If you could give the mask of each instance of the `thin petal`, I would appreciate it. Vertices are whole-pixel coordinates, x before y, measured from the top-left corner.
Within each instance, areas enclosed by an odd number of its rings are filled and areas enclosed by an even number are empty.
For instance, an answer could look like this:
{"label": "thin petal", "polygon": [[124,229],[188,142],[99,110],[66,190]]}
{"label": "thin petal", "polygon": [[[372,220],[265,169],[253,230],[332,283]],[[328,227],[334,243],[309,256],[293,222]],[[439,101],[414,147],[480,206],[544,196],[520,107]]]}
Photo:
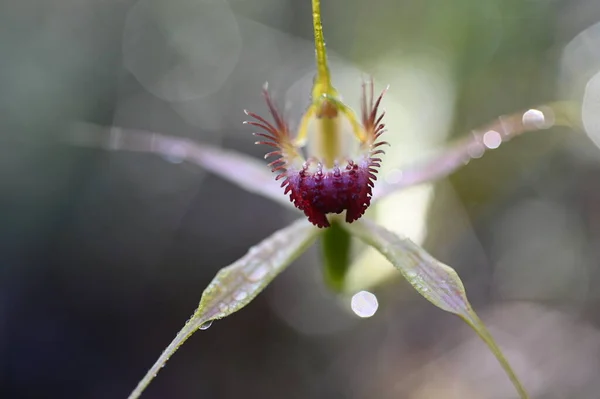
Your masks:
{"label": "thin petal", "polygon": [[400,168],[397,178],[392,181],[384,179],[376,186],[373,196],[373,200],[380,199],[394,192],[411,186],[425,183],[444,178],[466,164],[473,159],[480,158],[488,150],[497,148],[503,143],[524,133],[546,129],[555,126],[577,127],[580,123],[575,116],[577,112],[572,103],[559,102],[507,116],[500,117],[488,125],[474,131],[468,137],[460,139],[432,157],[405,168]]}
{"label": "thin petal", "polygon": [[249,250],[247,254],[229,266],[221,269],[203,293],[198,308],[133,391],[128,399],[138,398],[177,349],[197,330],[208,326],[211,321],[223,318],[241,309],[249,303],[281,272],[295,259],[306,250],[318,235],[319,230],[306,221],[302,219],[279,231]]}
{"label": "thin petal", "polygon": [[111,150],[155,153],[167,159],[191,162],[235,184],[249,192],[263,196],[293,209],[293,206],[283,194],[280,185],[275,182],[272,175],[262,162],[243,154],[204,144],[200,144],[188,139],[140,130],[132,130],[115,127],[103,127],[95,125],[79,123],[69,133],[67,140],[72,144]]}
{"label": "thin petal", "polygon": [[403,275],[410,284],[424,297],[436,306],[448,312],[456,314],[469,324],[488,346],[494,354],[508,375],[522,398],[528,398],[526,391],[485,326],[473,310],[467,299],[464,287],[459,277],[453,269],[435,259],[419,246],[408,239],[400,237],[368,220],[363,219],[353,224],[345,224],[344,227],[351,233],[375,248],[385,256]]}

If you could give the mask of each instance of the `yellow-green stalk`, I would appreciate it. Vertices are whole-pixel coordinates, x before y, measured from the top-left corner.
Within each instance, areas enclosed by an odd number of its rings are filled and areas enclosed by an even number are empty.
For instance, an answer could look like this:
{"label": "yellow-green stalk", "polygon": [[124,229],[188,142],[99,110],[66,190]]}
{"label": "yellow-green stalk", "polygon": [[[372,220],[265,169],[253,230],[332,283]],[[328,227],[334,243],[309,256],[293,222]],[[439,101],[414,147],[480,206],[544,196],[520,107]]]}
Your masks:
{"label": "yellow-green stalk", "polygon": [[347,118],[351,125],[354,133],[361,141],[365,139],[365,135],[353,112],[338,99],[338,93],[331,83],[331,77],[328,62],[321,18],[320,0],[312,0],[313,25],[316,65],[316,71],[312,92],[312,102],[302,119],[299,127],[296,142],[299,146],[306,142],[308,126],[313,117],[316,117],[316,141],[315,150],[317,158],[328,168],[333,167],[336,161],[341,161],[342,138],[340,132],[341,122],[339,117],[340,113]]}

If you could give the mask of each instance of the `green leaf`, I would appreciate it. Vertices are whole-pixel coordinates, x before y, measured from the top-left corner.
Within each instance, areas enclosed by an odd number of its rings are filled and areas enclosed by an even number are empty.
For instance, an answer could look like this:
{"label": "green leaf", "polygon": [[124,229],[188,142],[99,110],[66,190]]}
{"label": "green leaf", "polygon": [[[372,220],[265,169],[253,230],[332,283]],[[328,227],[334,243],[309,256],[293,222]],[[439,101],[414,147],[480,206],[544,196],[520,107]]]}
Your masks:
{"label": "green leaf", "polygon": [[351,236],[345,229],[340,226],[340,222],[336,219],[332,218],[330,227],[324,230],[322,237],[322,245],[324,276],[326,283],[333,289],[338,292],[344,291],[345,279],[350,263]]}
{"label": "green leaf", "polygon": [[155,153],[173,162],[189,161],[237,185],[247,191],[270,199],[292,209],[296,209],[286,195],[265,163],[238,152],[226,150],[206,144],[201,144],[188,139],[148,131],[119,128],[115,126],[105,127],[84,123],[76,123],[72,127],[65,138],[68,143],[85,147],[102,148],[113,151],[125,151]]}
{"label": "green leaf", "polygon": [[220,270],[203,293],[198,308],[150,369],[130,395],[129,399],[138,398],[175,351],[195,332],[199,329],[207,329],[214,320],[223,318],[241,309],[249,303],[287,266],[310,246],[321,231],[304,219],[300,219],[284,229],[278,231],[257,245],[249,249],[248,253],[231,265]]}
{"label": "green leaf", "polygon": [[375,248],[385,256],[403,275],[410,284],[424,297],[436,306],[448,312],[456,314],[469,324],[487,345],[496,357],[519,393],[520,397],[524,399],[529,398],[527,393],[486,327],[473,310],[467,299],[464,287],[456,272],[451,268],[435,259],[419,246],[406,238],[402,238],[366,219],[362,219],[352,224],[345,224],[344,227],[353,235],[359,238]]}

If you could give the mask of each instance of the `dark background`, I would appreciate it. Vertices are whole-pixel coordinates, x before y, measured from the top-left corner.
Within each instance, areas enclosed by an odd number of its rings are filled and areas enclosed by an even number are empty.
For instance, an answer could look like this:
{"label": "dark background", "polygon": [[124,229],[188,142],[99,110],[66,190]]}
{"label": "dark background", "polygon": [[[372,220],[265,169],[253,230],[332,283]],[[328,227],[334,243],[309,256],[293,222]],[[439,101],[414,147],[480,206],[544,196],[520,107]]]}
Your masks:
{"label": "dark background", "polygon": [[[297,215],[190,165],[173,165],[156,156],[71,147],[59,139],[74,121],[158,131],[220,145],[260,157],[249,131],[241,125],[244,108],[264,111],[259,89],[268,79],[274,92],[292,99],[294,118],[300,114],[307,94],[293,88],[313,74],[309,0],[179,0],[175,1],[3,0],[0,11],[0,398],[125,398],[190,315],[214,273],[243,255],[247,248],[294,219]],[[432,189],[430,203],[420,196],[389,207],[399,216],[416,214],[406,231],[423,231],[425,247],[460,273],[476,310],[488,325],[534,398],[599,398],[600,340],[598,305],[600,218],[600,151],[584,133],[562,127],[516,139],[467,166]],[[314,247],[244,310],[197,334],[176,354],[142,397],[149,398],[514,398],[514,390],[488,350],[460,320],[431,306],[396,277],[370,289],[379,297],[380,310],[372,319],[360,320],[347,310],[347,298],[328,291],[321,279],[318,252]],[[325,31],[341,93],[358,91],[360,72],[373,74],[380,85],[393,81],[387,108],[391,126],[388,136],[398,150],[386,160],[392,166],[468,131],[498,116],[557,99],[583,100],[585,84],[600,68],[600,34],[592,27],[600,18],[600,4],[592,0],[422,0],[323,0]],[[166,78],[166,72],[180,64],[185,66]]]}

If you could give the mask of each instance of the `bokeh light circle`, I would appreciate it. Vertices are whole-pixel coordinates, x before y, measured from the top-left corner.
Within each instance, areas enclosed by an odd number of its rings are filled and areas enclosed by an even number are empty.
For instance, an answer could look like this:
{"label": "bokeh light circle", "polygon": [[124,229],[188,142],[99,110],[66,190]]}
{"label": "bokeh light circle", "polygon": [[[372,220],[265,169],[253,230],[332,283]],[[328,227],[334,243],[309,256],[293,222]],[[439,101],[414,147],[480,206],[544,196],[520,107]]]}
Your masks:
{"label": "bokeh light circle", "polygon": [[227,80],[237,65],[242,45],[242,41],[237,21],[227,2],[223,0],[172,0],[167,2],[160,0],[140,0],[129,12],[125,26],[122,46],[125,67],[132,73],[144,88],[159,98],[169,101],[185,101],[210,95],[218,91]]}

